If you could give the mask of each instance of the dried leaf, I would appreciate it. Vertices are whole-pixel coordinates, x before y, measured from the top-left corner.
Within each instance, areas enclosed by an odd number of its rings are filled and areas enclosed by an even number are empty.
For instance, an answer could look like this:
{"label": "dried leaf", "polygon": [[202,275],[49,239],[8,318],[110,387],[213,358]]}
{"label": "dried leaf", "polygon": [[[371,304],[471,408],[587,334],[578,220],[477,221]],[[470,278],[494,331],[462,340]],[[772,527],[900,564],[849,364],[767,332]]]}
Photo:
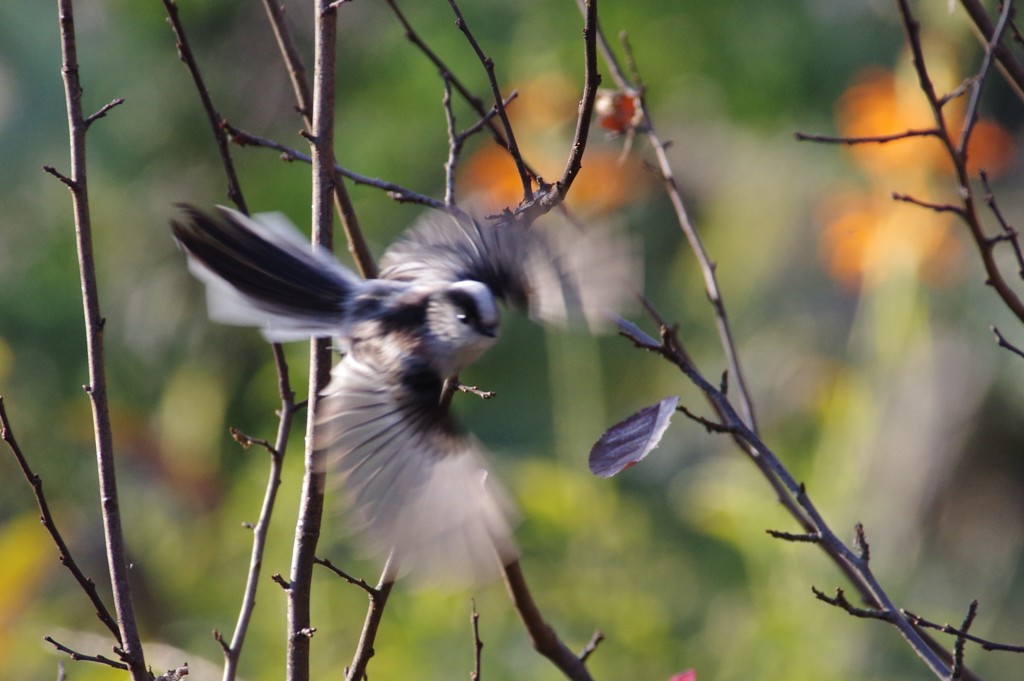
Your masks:
{"label": "dried leaf", "polygon": [[659,443],[679,402],[679,396],[672,396],[641,410],[607,430],[593,447],[589,459],[589,466],[592,473],[599,477],[610,477],[637,463],[647,456]]}

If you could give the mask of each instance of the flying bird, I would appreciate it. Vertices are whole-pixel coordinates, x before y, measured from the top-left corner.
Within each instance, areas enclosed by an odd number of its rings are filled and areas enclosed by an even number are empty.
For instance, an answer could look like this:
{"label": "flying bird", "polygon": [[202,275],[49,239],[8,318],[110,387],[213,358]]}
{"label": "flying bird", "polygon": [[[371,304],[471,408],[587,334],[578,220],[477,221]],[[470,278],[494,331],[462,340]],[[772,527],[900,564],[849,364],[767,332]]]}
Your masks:
{"label": "flying bird", "polygon": [[488,471],[483,446],[450,416],[444,386],[489,349],[500,337],[500,303],[527,310],[534,319],[559,325],[575,324],[599,331],[609,312],[618,312],[633,296],[638,262],[633,242],[623,232],[605,228],[582,230],[564,220],[528,226],[510,220],[478,221],[460,212],[430,211],[384,252],[378,279],[363,280],[324,249],[311,247],[284,215],[273,213],[248,216],[223,206],[211,213],[183,205],[184,219],[172,221],[172,234],[187,256],[189,270],[206,285],[209,316],[217,322],[258,327],[269,341],[278,342],[314,337],[332,337],[342,355],[321,395],[320,411],[312,436],[315,450],[323,455],[328,477],[339,484],[348,526],[364,547],[377,556],[391,555],[401,570],[431,582],[482,583],[518,555],[512,532],[516,513],[507,493]]}

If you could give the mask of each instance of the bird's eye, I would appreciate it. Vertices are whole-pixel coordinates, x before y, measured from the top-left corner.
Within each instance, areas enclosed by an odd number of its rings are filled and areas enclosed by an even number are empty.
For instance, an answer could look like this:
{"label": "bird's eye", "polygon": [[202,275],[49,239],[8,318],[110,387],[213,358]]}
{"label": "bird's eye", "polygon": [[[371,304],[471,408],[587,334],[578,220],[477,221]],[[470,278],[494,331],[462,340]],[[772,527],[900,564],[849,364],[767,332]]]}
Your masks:
{"label": "bird's eye", "polygon": [[460,314],[456,314],[456,319],[464,324],[470,324],[470,319],[468,315],[463,313],[458,313]]}

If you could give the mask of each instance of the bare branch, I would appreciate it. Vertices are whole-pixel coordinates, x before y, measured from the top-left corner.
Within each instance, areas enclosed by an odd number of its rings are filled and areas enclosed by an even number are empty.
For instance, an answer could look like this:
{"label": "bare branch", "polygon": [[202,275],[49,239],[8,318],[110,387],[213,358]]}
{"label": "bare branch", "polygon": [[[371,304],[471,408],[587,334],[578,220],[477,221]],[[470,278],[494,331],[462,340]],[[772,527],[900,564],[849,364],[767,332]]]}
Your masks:
{"label": "bare branch", "polygon": [[[730,374],[735,378],[739,395],[739,403],[745,422],[756,432],[757,426],[753,402],[748,390],[745,377],[733,337],[723,296],[718,284],[715,265],[710,258],[697,231],[691,222],[666,151],[668,145],[661,140],[656,131],[639,77],[635,76],[636,84],[630,90],[636,94],[640,116],[640,122],[636,129],[645,133],[657,160],[657,167],[662,178],[665,191],[673,206],[679,226],[702,272],[706,293],[714,311],[719,340],[727,359]],[[617,82],[630,82],[617,63],[613,61],[608,64]],[[627,39],[623,33],[622,40],[630,68],[636,73],[636,65]]]}
{"label": "bare branch", "polygon": [[[482,119],[486,119],[485,127],[490,131],[493,139],[498,145],[507,150],[509,146],[505,134],[499,125],[492,120],[497,113],[497,108],[493,106],[487,108],[482,99],[473,94],[452,71],[447,65],[425,42],[418,34],[398,7],[395,0],[385,0],[402,26],[407,39],[417,47],[438,70],[442,77],[447,79],[459,94]],[[524,166],[532,179],[537,180],[537,174],[523,158]],[[506,107],[511,98],[511,95],[505,101]]]}
{"label": "bare branch", "polygon": [[352,663],[346,672],[346,681],[362,681],[366,675],[366,669],[369,659],[374,655],[374,643],[387,601],[398,573],[397,564],[392,553],[388,558],[382,571],[380,581],[375,589],[367,589],[369,600],[368,609],[364,624]]}
{"label": "bare branch", "polygon": [[959,140],[956,146],[957,151],[966,158],[970,136],[978,119],[981,96],[992,65],[996,46],[1000,44],[1014,6],[1013,0],[1004,0],[999,20],[987,44],[982,63],[972,80],[971,93]]}
{"label": "bare branch", "polygon": [[[289,644],[286,653],[286,680],[291,681],[308,681],[310,670],[310,636],[303,633],[312,631],[310,606],[312,577],[316,549],[320,533],[324,502],[325,474],[320,452],[314,447],[313,433],[320,409],[319,395],[327,384],[331,367],[330,344],[327,339],[313,339],[310,344],[310,369],[306,432],[311,435],[305,439],[304,469],[299,512],[295,533],[287,598],[287,627]],[[314,0],[315,18],[313,96],[310,132],[312,168],[312,244],[330,250],[332,245],[333,207],[332,203],[336,182],[334,167],[334,119],[337,28],[337,12],[321,0]]]}
{"label": "bare branch", "polygon": [[[909,621],[900,615],[888,595],[874,576],[866,560],[848,547],[835,535],[807,494],[803,485],[797,483],[775,454],[742,419],[725,394],[703,376],[683,349],[674,331],[661,321],[661,341],[655,348],[650,345],[650,336],[632,337],[627,326],[619,324],[620,331],[643,348],[657,353],[678,367],[695,386],[702,391],[737,444],[758,467],[779,495],[780,500],[786,508],[807,530],[805,537],[785,533],[769,532],[774,536],[793,541],[808,541],[819,544],[854,584],[865,601],[873,605],[872,612],[885,613],[885,619],[897,628],[915,652],[937,676],[944,677],[949,669],[930,644]],[[647,308],[657,320],[662,318],[648,302]],[[842,605],[838,600],[834,605]]]}
{"label": "bare branch", "polygon": [[600,631],[596,631],[593,635],[579,655],[579,658],[581,662],[585,663],[596,650],[599,645],[604,639],[604,634]]}
{"label": "bare branch", "polygon": [[456,16],[456,26],[464,35],[483,66],[488,77],[492,92],[493,101],[504,129],[507,148],[515,163],[519,174],[523,189],[524,202],[533,198],[533,193],[531,176],[526,167],[520,151],[504,105],[504,99],[496,79],[493,60],[485,54],[467,24],[455,0],[449,0],[449,4]]}
{"label": "bare branch", "polygon": [[80,653],[69,648],[49,636],[44,636],[44,640],[51,644],[59,651],[68,654],[74,661],[82,661],[99,663],[120,670],[128,670],[129,668],[127,664],[113,660],[102,655],[89,655]]}
{"label": "bare branch", "polygon": [[784,531],[769,529],[765,532],[774,538],[781,539],[785,541],[795,542],[816,543],[821,543],[822,537],[820,533],[792,533]]}
{"label": "bare branch", "polygon": [[186,66],[192,78],[214,137],[227,179],[227,196],[238,208],[241,212],[249,214],[240,186],[231,156],[227,139],[222,126],[223,119],[216,109],[189,44],[181,21],[175,0],[162,0],[168,16],[168,20],[175,34],[179,57]]}
{"label": "bare branch", "polygon": [[457,134],[455,117],[451,104],[451,82],[445,73],[444,82],[444,89],[443,106],[446,118],[449,144],[449,153],[445,165],[445,197],[444,201],[447,206],[455,205],[455,172],[459,154],[463,145],[463,139]]}
{"label": "bare branch", "polygon": [[794,133],[795,139],[799,141],[808,141],[832,144],[840,144],[851,146],[865,144],[885,144],[890,142],[899,141],[916,137],[940,137],[940,131],[933,128],[919,130],[913,129],[886,135],[857,137],[831,136],[798,132]]}
{"label": "bare branch", "polygon": [[734,432],[734,429],[721,423],[713,421],[698,415],[689,410],[685,405],[680,405],[676,409],[683,413],[689,418],[695,422],[703,425],[708,432],[727,433]]}
{"label": "bare branch", "polygon": [[528,196],[515,212],[517,219],[530,221],[560,205],[570,189],[582,167],[582,158],[586,147],[597,94],[601,82],[601,78],[597,65],[598,26],[597,21],[597,0],[584,0],[581,9],[584,15],[583,43],[584,49],[584,86],[578,110],[576,126],[565,168],[560,179],[550,186],[541,183],[541,191],[537,197]]}
{"label": "bare branch", "polygon": [[[444,202],[408,189],[387,181],[362,175],[339,165],[335,165],[335,171],[357,184],[374,187],[387,193],[390,198],[401,203],[413,203],[439,209],[447,209]],[[282,160],[289,161],[298,161],[311,164],[312,160],[309,155],[272,140],[253,135],[226,122],[225,127],[231,134],[233,142],[240,145],[252,145],[272,149],[281,153]]]}
{"label": "bare branch", "polygon": [[559,638],[552,627],[544,619],[534,601],[517,560],[503,567],[503,572],[506,586],[518,614],[529,636],[534,649],[549,660],[571,681],[592,681],[592,677],[584,664],[584,659],[574,654]]}
{"label": "bare branch", "polygon": [[954,646],[953,664],[951,670],[950,677],[953,681],[960,679],[964,668],[964,656],[966,640],[966,634],[973,622],[977,614],[978,602],[975,598],[971,603],[969,607],[968,612],[960,628],[961,633],[957,637]]}
{"label": "bare branch", "polygon": [[86,139],[87,123],[82,111],[82,88],[80,84],[72,0],[58,0],[63,76],[70,142],[71,167],[70,182],[65,182],[71,190],[85,321],[89,383],[85,388],[92,407],[99,484],[107,560],[124,657],[134,681],[148,681],[148,674],[135,617],[128,574],[128,564],[118,500],[112,434],[107,393],[103,339],[104,319],[101,315],[93,249],[86,162]]}
{"label": "bare branch", "polygon": [[258,521],[253,528],[253,542],[248,573],[239,614],[230,643],[225,643],[218,635],[217,639],[221,644],[225,656],[224,681],[231,681],[236,678],[242,650],[256,604],[256,592],[259,582],[271,519],[281,481],[281,474],[286,446],[291,430],[295,411],[294,394],[290,386],[288,367],[281,346],[274,343],[273,348],[279,384],[279,394],[281,401],[277,436],[273,445],[265,440],[249,438],[236,429],[232,429],[232,435],[245,446],[256,444],[263,446],[270,455],[270,466],[267,484]]}
{"label": "bare branch", "polygon": [[837,588],[835,597],[830,597],[819,590],[812,586],[811,589],[817,599],[837,607],[856,617],[868,619],[876,619],[888,622],[893,622],[894,614],[890,611],[879,609],[868,609],[856,607],[850,603],[846,597],[843,589]]}
{"label": "bare branch", "polygon": [[[948,624],[937,624],[904,609],[903,613],[914,625],[952,635],[977,644],[985,651],[998,651],[1018,653],[1024,653],[1024,645],[1013,645],[994,642],[968,633],[965,628],[957,629]],[[970,616],[970,609],[968,615]]]}
{"label": "bare branch", "polygon": [[[916,204],[932,210],[955,213],[963,220],[976,244],[986,275],[986,283],[993,288],[1005,304],[1020,321],[1024,322],[1024,302],[1008,284],[1000,269],[993,252],[998,241],[994,241],[986,234],[976,210],[975,200],[967,166],[966,142],[973,122],[969,119],[965,122],[963,130],[968,133],[966,137],[962,134],[959,144],[952,139],[942,109],[942,101],[937,97],[925,62],[920,35],[920,25],[910,9],[908,0],[897,0],[900,15],[911,54],[920,89],[931,109],[939,137],[954,168],[960,206],[922,202],[904,195],[894,194],[894,198]],[[988,56],[996,49],[993,43],[986,48],[986,59],[976,77],[978,89],[990,63]],[[985,32],[990,38],[995,35],[992,30]],[[973,15],[975,21],[980,27],[979,18]]]}
{"label": "bare branch", "polygon": [[999,347],[1009,350],[1020,357],[1024,358],[1024,350],[1010,343],[1003,335],[997,327],[992,326],[991,329],[996,337]]}
{"label": "bare branch", "polygon": [[315,563],[326,568],[349,583],[362,589],[367,593],[372,596],[377,593],[377,589],[367,583],[364,579],[355,577],[334,565],[330,560],[326,559],[317,558],[313,559]]}
{"label": "bare branch", "polygon": [[910,195],[897,192],[892,192],[891,196],[892,200],[908,203],[940,213],[950,212],[962,217],[964,217],[964,211],[962,207],[950,204],[943,204],[930,202],[922,200]]}
{"label": "bare branch", "polygon": [[[1001,43],[996,43],[994,52],[1002,73],[1006,81],[1016,93],[1019,98],[1024,102],[1024,67],[1011,50]],[[991,44],[995,29],[982,3],[978,0],[960,0],[960,3],[964,8],[979,32],[979,40],[984,44]]]}
{"label": "bare branch", "polygon": [[124,99],[119,97],[106,104],[94,113],[86,118],[84,121],[86,128],[90,127],[95,121],[105,117],[108,112],[115,107],[124,103]]}
{"label": "bare branch", "polygon": [[471,600],[472,605],[470,618],[474,647],[474,651],[473,660],[474,658],[473,670],[470,675],[471,681],[480,681],[481,677],[481,664],[483,644],[479,634],[479,614],[475,606],[475,600]]}
{"label": "bare branch", "polygon": [[985,192],[984,201],[999,223],[1003,234],[993,238],[1009,243],[1014,252],[1018,267],[1018,275],[1024,280],[1024,251],[1021,246],[1019,238],[1019,233],[1005,218],[997,203],[988,178],[988,174],[983,170],[979,174]]}

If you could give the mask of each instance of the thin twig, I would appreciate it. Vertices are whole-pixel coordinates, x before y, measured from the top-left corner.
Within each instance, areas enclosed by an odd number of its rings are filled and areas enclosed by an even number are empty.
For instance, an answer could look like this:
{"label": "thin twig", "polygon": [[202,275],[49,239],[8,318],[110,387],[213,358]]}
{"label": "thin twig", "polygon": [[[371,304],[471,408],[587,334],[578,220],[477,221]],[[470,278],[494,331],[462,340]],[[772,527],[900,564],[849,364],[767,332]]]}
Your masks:
{"label": "thin twig", "polygon": [[785,540],[783,541],[813,543],[821,543],[822,537],[820,533],[793,533],[779,530],[767,529],[766,533],[775,538]]}
{"label": "thin twig", "polygon": [[[706,293],[714,312],[720,344],[726,356],[730,374],[734,377],[737,386],[739,403],[745,422],[754,432],[758,431],[754,407],[749,391],[731,330],[724,298],[717,281],[716,266],[709,256],[697,231],[691,221],[666,151],[668,145],[662,142],[656,131],[639,77],[635,75],[636,84],[630,89],[636,93],[641,119],[638,129],[644,132],[656,157],[659,171],[663,180],[664,188],[673,206],[678,224],[686,239],[691,251],[697,259],[702,275]],[[623,33],[622,43],[631,69],[636,73],[636,64],[627,39]],[[615,74],[615,80],[629,83],[628,79],[617,62],[607,64]]]}
{"label": "thin twig", "polygon": [[116,622],[98,594],[94,581],[83,573],[74,559],[56,524],[43,491],[43,481],[31,468],[18,443],[8,417],[2,395],[0,398],[0,438],[6,442],[14,456],[25,478],[32,488],[40,515],[40,520],[57,547],[59,560],[72,574],[93,605],[100,620],[121,644],[120,632]]}
{"label": "thin twig", "polygon": [[227,178],[227,196],[238,208],[241,212],[248,214],[248,209],[245,202],[231,156],[227,139],[222,128],[223,118],[216,109],[191,49],[181,22],[175,0],[162,0],[167,13],[169,23],[174,31],[179,57],[186,66],[192,78],[215,139],[217,147]]}
{"label": "thin twig", "polygon": [[931,129],[912,129],[897,133],[882,135],[857,137],[831,136],[798,132],[794,133],[795,139],[799,141],[810,141],[819,143],[840,144],[851,146],[865,144],[884,144],[916,137],[937,137],[941,134],[939,130]]}
{"label": "thin twig", "polygon": [[911,204],[939,213],[951,213],[964,217],[964,209],[960,206],[956,205],[930,202],[917,198],[911,195],[905,194],[898,192],[892,192],[891,197],[893,200]]}
{"label": "thin twig", "polygon": [[586,663],[589,658],[596,650],[599,645],[604,639],[604,634],[600,631],[595,631],[591,638],[579,655],[580,662]]}
{"label": "thin twig", "polygon": [[367,583],[364,579],[355,577],[335,565],[328,559],[317,558],[313,559],[315,563],[326,568],[349,583],[360,588],[370,595],[374,595],[378,590]]}
{"label": "thin twig", "polygon": [[1002,234],[995,238],[1009,243],[1014,252],[1018,267],[1018,275],[1024,280],[1024,251],[1021,246],[1019,238],[1019,232],[1007,221],[998,205],[988,179],[988,174],[983,170],[979,174],[985,193],[983,199],[997,220],[1002,230]]}
{"label": "thin twig", "polygon": [[[872,610],[886,614],[886,619],[896,627],[918,655],[936,675],[942,677],[949,672],[946,664],[907,619],[901,616],[888,595],[874,576],[867,561],[843,543],[831,529],[808,495],[803,485],[796,481],[775,454],[743,420],[726,395],[703,376],[683,350],[674,330],[661,322],[661,341],[652,346],[650,335],[633,335],[627,325],[619,324],[620,332],[640,347],[657,353],[678,367],[689,380],[705,394],[723,424],[733,429],[732,436],[773,485],[787,509],[806,528],[809,535],[818,535],[815,540],[854,583],[863,598],[873,606]],[[660,320],[659,315],[648,302],[648,309]]]}
{"label": "thin twig", "polygon": [[281,480],[281,474],[286,446],[291,430],[295,411],[294,394],[290,386],[288,367],[281,346],[274,343],[273,348],[279,383],[279,395],[281,402],[277,435],[273,445],[263,440],[258,441],[247,437],[249,443],[258,442],[270,453],[270,465],[267,484],[258,521],[253,528],[253,542],[248,573],[239,614],[230,643],[221,642],[225,657],[223,681],[233,681],[236,677],[241,653],[255,607],[257,590],[268,536],[270,522]]}
{"label": "thin twig", "polygon": [[521,154],[510,122],[504,106],[504,99],[499,85],[496,78],[493,60],[485,54],[469,27],[458,5],[456,0],[449,0],[450,5],[456,17],[456,26],[464,35],[480,61],[484,68],[491,86],[493,101],[504,129],[507,148],[516,165],[523,189],[524,202],[533,198],[532,180]]}
{"label": "thin twig", "polygon": [[444,166],[445,170],[445,196],[444,201],[447,206],[455,206],[455,172],[458,160],[463,144],[463,138],[456,133],[456,121],[451,102],[451,80],[445,73],[443,80],[444,85],[443,108],[445,113],[449,144],[449,152]]}
{"label": "thin twig", "polygon": [[960,628],[961,634],[957,635],[954,646],[953,664],[951,669],[950,676],[950,680],[960,680],[964,667],[965,648],[967,632],[972,624],[977,614],[978,602],[975,598],[969,606],[968,612]]}
{"label": "thin twig", "polygon": [[[494,141],[504,149],[508,150],[508,143],[501,126],[493,121],[493,117],[497,112],[496,107],[487,107],[482,99],[473,94],[438,55],[434,52],[418,34],[396,4],[395,0],[385,0],[402,26],[407,39],[423,53],[434,65],[442,76],[450,81],[452,85],[459,94],[482,119],[486,119],[485,127],[489,130]],[[525,167],[532,180],[536,180],[538,176],[535,170],[530,167],[526,160],[522,159]],[[505,101],[506,107],[511,99],[511,95]]]}
{"label": "thin twig", "polygon": [[[339,165],[335,165],[335,171],[357,184],[374,187],[387,193],[390,198],[401,203],[413,203],[433,208],[446,209],[444,202],[413,191],[391,182],[359,174]],[[240,145],[252,145],[272,149],[281,153],[282,160],[312,163],[310,155],[275,141],[248,133],[226,122],[226,129],[230,132],[233,142]]]}
{"label": "thin twig", "polygon": [[480,681],[481,677],[481,667],[483,644],[479,632],[479,614],[475,606],[475,600],[471,600],[472,606],[470,620],[474,646],[473,662],[473,670],[470,675],[471,681]]}
{"label": "thin twig", "polygon": [[852,616],[867,619],[876,619],[888,622],[893,622],[894,612],[882,609],[869,608],[869,609],[857,607],[850,603],[846,597],[843,589],[837,588],[834,597],[830,597],[816,588],[812,586],[811,589],[817,599],[829,604],[840,608]]}
{"label": "thin twig", "polygon": [[129,668],[127,664],[113,660],[102,655],[89,655],[80,653],[60,643],[49,636],[44,636],[44,640],[54,646],[57,650],[70,656],[73,660],[99,663],[120,670],[128,670]]}
{"label": "thin twig", "polygon": [[1007,340],[997,327],[994,326],[990,327],[997,339],[998,346],[1008,350],[1021,357],[1024,358],[1024,350],[1014,345]]}
{"label": "thin twig", "polygon": [[932,622],[904,609],[903,613],[914,625],[953,635],[978,644],[985,651],[998,651],[1018,653],[1024,653],[1024,645],[1015,645],[999,643],[970,634],[965,630],[955,628],[948,624],[940,624]]}
{"label": "thin twig", "polygon": [[106,555],[120,634],[120,645],[134,681],[148,681],[148,675],[135,616],[128,573],[129,569],[118,501],[112,434],[107,393],[103,339],[104,319],[101,314],[94,258],[86,163],[86,123],[82,111],[82,89],[79,76],[72,0],[58,0],[62,57],[62,69],[70,142],[71,168],[70,181],[85,321],[89,384],[84,388],[91,401]]}
{"label": "thin twig", "polygon": [[86,117],[84,121],[86,128],[90,127],[95,121],[105,117],[110,110],[124,103],[125,99],[118,97],[103,106],[90,116]]}
{"label": "thin twig", "polygon": [[[910,8],[908,0],[896,0],[920,89],[932,112],[936,129],[940,131],[939,137],[953,166],[960,205],[931,204],[895,193],[894,198],[916,204],[932,210],[955,213],[961,218],[971,233],[984,267],[987,284],[993,288],[1008,308],[1020,321],[1024,322],[1024,303],[1007,282],[995,258],[994,249],[998,242],[991,239],[986,233],[977,212],[973,190],[968,172],[966,151],[971,125],[970,121],[965,122],[964,130],[968,132],[968,136],[961,135],[961,142],[955,142],[949,132],[941,101],[936,94],[929,73],[923,51],[920,34],[920,25]],[[989,39],[985,54],[992,53],[998,40],[993,29],[985,32]],[[983,80],[984,72],[980,70],[977,76],[979,83]],[[987,70],[990,59],[986,59],[981,67]],[[972,16],[977,24],[978,19]]]}
{"label": "thin twig", "polygon": [[[1004,78],[1020,99],[1024,102],[1024,67],[1018,59],[1014,52],[1003,44],[997,43],[994,51]],[[959,0],[961,4],[979,32],[979,40],[984,44],[991,44],[995,29],[983,4],[978,0]]]}
{"label": "thin twig", "polygon": [[977,72],[972,79],[971,94],[961,131],[959,141],[956,146],[958,153],[966,157],[970,136],[978,119],[981,96],[992,65],[996,46],[1000,44],[1003,35],[1007,28],[1014,5],[1013,0],[1004,0],[999,19],[986,47],[982,63]]}
{"label": "thin twig", "polygon": [[581,10],[584,16],[583,38],[584,60],[583,90],[579,105],[575,131],[562,176],[552,185],[541,185],[542,190],[536,198],[528,197],[515,211],[516,219],[529,222],[548,212],[563,202],[582,167],[582,160],[587,144],[596,97],[601,83],[601,76],[598,70],[597,59],[598,26],[597,19],[597,0],[583,0]]}

